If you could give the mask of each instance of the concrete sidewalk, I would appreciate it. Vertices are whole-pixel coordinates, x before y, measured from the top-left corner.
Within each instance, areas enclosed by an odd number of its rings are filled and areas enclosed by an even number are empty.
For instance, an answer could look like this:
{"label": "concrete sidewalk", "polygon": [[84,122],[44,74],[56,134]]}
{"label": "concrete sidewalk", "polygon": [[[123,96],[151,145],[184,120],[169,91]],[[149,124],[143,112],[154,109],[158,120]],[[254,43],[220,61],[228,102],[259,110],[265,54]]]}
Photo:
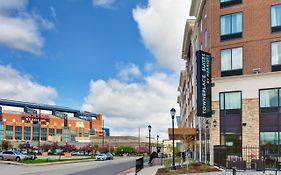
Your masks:
{"label": "concrete sidewalk", "polygon": [[144,167],[141,171],[136,174],[140,175],[155,175],[158,169],[164,167],[160,165],[156,165],[158,166],[150,166]]}

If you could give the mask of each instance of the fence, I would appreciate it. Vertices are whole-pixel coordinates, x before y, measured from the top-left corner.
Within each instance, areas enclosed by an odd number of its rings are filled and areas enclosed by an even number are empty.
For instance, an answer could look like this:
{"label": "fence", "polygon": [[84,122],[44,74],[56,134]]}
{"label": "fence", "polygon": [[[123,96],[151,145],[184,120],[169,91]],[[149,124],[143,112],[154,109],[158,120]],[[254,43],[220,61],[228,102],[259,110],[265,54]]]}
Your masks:
{"label": "fence", "polygon": [[270,170],[278,170],[280,169],[281,159],[281,146],[276,145],[256,146],[239,147],[227,146],[217,145],[215,146],[214,147],[214,164],[220,167],[221,167],[228,169],[232,169],[234,166],[236,169],[243,170],[255,170],[259,171]]}
{"label": "fence", "polygon": [[136,173],[137,173],[141,170],[142,170],[144,166],[143,167],[144,163],[144,160],[142,156],[141,158],[137,159],[136,162]]}

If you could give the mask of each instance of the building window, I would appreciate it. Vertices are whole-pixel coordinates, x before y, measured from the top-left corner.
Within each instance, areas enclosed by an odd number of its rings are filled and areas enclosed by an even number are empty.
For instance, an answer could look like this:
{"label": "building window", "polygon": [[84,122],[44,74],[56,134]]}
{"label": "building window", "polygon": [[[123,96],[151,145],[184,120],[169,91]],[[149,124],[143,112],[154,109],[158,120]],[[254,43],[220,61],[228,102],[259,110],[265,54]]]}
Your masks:
{"label": "building window", "polygon": [[2,121],[0,121],[0,140],[3,140],[4,126]]}
{"label": "building window", "polygon": [[278,145],[278,132],[260,132],[260,145]]}
{"label": "building window", "polygon": [[22,140],[22,126],[16,126],[16,135],[15,139],[18,140]]}
{"label": "building window", "polygon": [[13,126],[11,125],[6,125],[6,139],[13,139]]}
{"label": "building window", "polygon": [[271,45],[271,57],[272,71],[281,71],[281,41],[277,42],[273,42]]}
{"label": "building window", "polygon": [[62,129],[57,129],[57,133],[56,134],[60,141],[62,141]]}
{"label": "building window", "polygon": [[31,127],[26,127],[25,125],[24,130],[24,140],[30,140]]}
{"label": "building window", "polygon": [[265,107],[278,107],[278,99],[281,99],[279,98],[281,97],[278,98],[278,89],[269,89],[267,90],[261,90],[260,93],[260,107],[264,108]]}
{"label": "building window", "polygon": [[69,130],[66,126],[64,129],[64,141],[67,142],[68,142],[69,138]]}
{"label": "building window", "polygon": [[242,0],[220,0],[220,7],[222,8],[231,6],[241,4],[242,2]]}
{"label": "building window", "polygon": [[47,139],[47,129],[45,128],[41,128],[41,139],[42,141],[46,141]]}
{"label": "building window", "polygon": [[206,30],[204,34],[204,47],[207,48],[208,46],[208,31]]}
{"label": "building window", "polygon": [[271,7],[271,31],[274,32],[281,31],[281,4],[277,5],[275,5]]}
{"label": "building window", "polygon": [[95,129],[90,129],[90,135],[93,136],[95,135]]}
{"label": "building window", "polygon": [[49,136],[54,136],[54,128],[49,128]]}
{"label": "building window", "polygon": [[242,75],[243,71],[243,52],[242,47],[237,48],[227,49],[221,50],[221,76],[227,76],[238,75]]}
{"label": "building window", "polygon": [[220,110],[226,110],[237,109],[241,109],[241,92],[226,92],[224,93],[220,93]]}
{"label": "building window", "polygon": [[242,37],[242,26],[243,22],[242,18],[242,14],[240,11],[239,13],[235,13],[226,15],[220,17],[220,23],[221,35],[221,39],[222,41],[231,39],[240,38]]}
{"label": "building window", "polygon": [[235,133],[229,132],[227,132],[221,135],[221,142],[223,145],[230,146],[240,146],[241,140],[242,138],[240,133],[237,133],[233,132]]}
{"label": "building window", "polygon": [[85,129],[84,136],[85,137],[89,137],[89,132],[86,130]]}
{"label": "building window", "polygon": [[79,137],[82,137],[82,128],[80,127],[78,128],[79,132]]}
{"label": "building window", "polygon": [[75,130],[71,130],[71,141],[75,141],[76,135],[76,131]]}
{"label": "building window", "polygon": [[38,124],[33,124],[33,136],[32,140],[37,141],[39,140],[39,136],[38,129],[39,129]]}

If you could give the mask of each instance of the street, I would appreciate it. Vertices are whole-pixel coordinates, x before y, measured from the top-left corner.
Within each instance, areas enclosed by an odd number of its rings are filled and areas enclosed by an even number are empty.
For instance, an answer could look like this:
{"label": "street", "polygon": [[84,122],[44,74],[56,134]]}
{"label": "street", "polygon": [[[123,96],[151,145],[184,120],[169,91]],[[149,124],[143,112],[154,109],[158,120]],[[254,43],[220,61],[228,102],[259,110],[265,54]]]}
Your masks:
{"label": "street", "polygon": [[67,164],[47,165],[18,165],[0,164],[0,174],[4,173],[8,175],[40,175],[38,174],[45,175],[115,175],[120,172],[133,167],[135,166],[135,162],[136,158],[120,158],[122,159],[118,159],[107,161],[99,161],[83,162]]}

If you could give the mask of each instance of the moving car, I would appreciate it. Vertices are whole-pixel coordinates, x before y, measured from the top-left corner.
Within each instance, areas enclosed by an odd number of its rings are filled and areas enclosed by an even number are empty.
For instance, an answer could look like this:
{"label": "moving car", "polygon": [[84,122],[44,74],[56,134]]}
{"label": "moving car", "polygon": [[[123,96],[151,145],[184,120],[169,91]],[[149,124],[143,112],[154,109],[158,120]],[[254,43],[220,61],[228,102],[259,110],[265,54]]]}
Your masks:
{"label": "moving car", "polygon": [[96,156],[96,160],[106,160],[107,157],[106,154],[102,153],[97,153]]}
{"label": "moving car", "polygon": [[113,155],[109,152],[105,154],[106,156],[106,160],[113,160]]}
{"label": "moving car", "polygon": [[0,153],[0,159],[3,160],[12,160],[19,161],[23,160],[28,159],[28,156],[25,155],[20,153],[21,152],[15,151],[4,151]]}

